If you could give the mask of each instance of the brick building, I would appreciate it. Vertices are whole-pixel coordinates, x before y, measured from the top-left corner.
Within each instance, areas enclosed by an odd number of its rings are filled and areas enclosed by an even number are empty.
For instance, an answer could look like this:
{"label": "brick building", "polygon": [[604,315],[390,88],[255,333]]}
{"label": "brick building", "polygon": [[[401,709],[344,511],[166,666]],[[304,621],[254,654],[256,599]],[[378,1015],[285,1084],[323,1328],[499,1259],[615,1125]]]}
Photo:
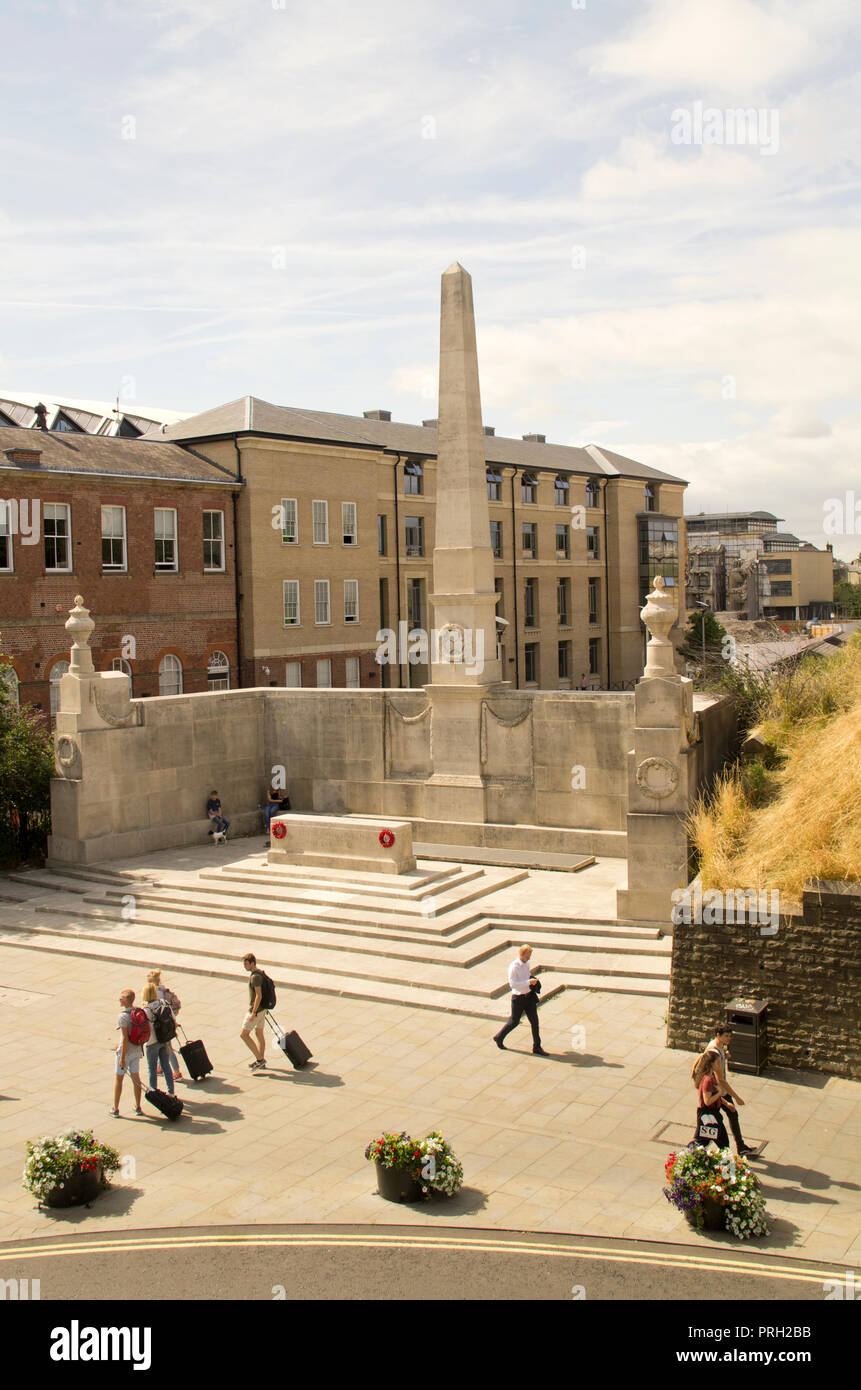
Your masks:
{"label": "brick building", "polygon": [[54,712],[70,644],[63,626],[79,592],[97,620],[93,655],[98,669],[125,669],[135,698],[236,685],[238,663],[234,515],[241,484],[219,465],[174,444],[0,426],[0,650],[13,667],[19,700]]}

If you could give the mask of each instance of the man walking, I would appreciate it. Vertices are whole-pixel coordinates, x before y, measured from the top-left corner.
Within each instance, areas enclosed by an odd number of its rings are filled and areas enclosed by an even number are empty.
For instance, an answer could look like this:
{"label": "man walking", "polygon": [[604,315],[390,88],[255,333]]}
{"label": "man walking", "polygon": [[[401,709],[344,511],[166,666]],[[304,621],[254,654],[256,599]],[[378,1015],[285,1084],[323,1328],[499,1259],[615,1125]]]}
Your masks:
{"label": "man walking", "polygon": [[759,1151],[758,1147],[747,1146],[742,1137],[737,1106],[743,1105],[744,1101],[730,1085],[726,1075],[727,1051],[732,1034],[732,1028],[724,1024],[718,1027],[714,1037],[706,1049],[706,1053],[714,1058],[714,1075],[720,1089],[720,1106],[725,1112],[736,1144],[737,1152],[741,1155],[756,1155]]}
{"label": "man walking", "polygon": [[509,1020],[493,1039],[500,1050],[506,1050],[504,1046],[504,1038],[516,1028],[525,1013],[531,1025],[534,1055],[547,1056],[541,1045],[538,1019],[537,996],[538,979],[530,975],[529,963],[532,953],[532,947],[524,944],[519,950],[518,955],[509,966],[508,977],[511,990],[511,1012]]}
{"label": "man walking", "polygon": [[243,967],[250,972],[249,987],[250,992],[249,1009],[245,1017],[240,1036],[254,1055],[255,1059],[249,1066],[252,1071],[265,1069],[265,1023],[268,1011],[262,1008],[263,996],[264,973],[258,969],[255,955],[249,953],[243,959]]}
{"label": "man walking", "polygon": [[148,1023],[142,1010],[133,1008],[135,997],[134,990],[125,989],[119,997],[121,1009],[116,1027],[121,1031],[121,1040],[116,1052],[116,1060],[113,1105],[110,1112],[116,1118],[119,1114],[119,1105],[126,1072],[132,1076],[136,1115],[142,1116],[141,1101],[142,1093],[139,1073],[144,1041],[149,1038],[149,1028],[145,1026],[145,1036],[142,1037],[142,1027]]}

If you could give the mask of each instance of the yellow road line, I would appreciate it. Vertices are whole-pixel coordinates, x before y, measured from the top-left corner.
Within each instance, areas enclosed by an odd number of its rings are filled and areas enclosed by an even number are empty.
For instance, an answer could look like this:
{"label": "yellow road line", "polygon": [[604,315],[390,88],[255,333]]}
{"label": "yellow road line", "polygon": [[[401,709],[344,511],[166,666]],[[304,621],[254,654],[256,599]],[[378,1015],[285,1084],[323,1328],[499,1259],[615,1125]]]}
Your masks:
{"label": "yellow road line", "polygon": [[795,1281],[819,1282],[833,1276],[834,1268],[802,1270],[789,1266],[713,1257],[706,1254],[660,1253],[627,1248],[548,1244],[506,1241],[490,1237],[470,1239],[436,1236],[396,1236],[388,1234],[323,1234],[254,1235],[238,1233],[149,1237],[133,1239],[111,1238],[90,1243],[59,1243],[24,1249],[0,1248],[0,1259],[34,1259],[43,1256],[237,1247],[307,1247],[336,1246],[364,1248],[415,1248],[430,1250],[540,1255],[555,1258],[572,1258],[576,1256],[603,1261],[622,1261],[650,1265],[673,1265],[695,1269],[751,1274],[765,1274],[770,1277]]}

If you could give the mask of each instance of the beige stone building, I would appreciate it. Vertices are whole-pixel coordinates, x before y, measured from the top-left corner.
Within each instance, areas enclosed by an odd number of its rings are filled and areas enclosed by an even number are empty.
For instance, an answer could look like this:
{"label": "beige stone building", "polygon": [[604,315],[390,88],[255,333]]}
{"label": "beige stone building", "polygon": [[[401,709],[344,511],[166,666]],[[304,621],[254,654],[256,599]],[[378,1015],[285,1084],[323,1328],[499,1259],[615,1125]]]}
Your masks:
{"label": "beige stone building", "polygon": [[[381,409],[357,417],[279,407],[250,396],[160,430],[157,436],[199,451],[242,478],[238,535],[242,684],[249,685],[418,687],[428,680],[426,653],[408,634],[432,629],[432,556],[435,538],[437,421],[412,426],[395,422]],[[573,689],[623,688],[642,673],[645,638],[638,612],[657,573],[671,584],[684,572],[683,481],[592,445],[578,448],[548,444],[540,434],[508,440],[485,428],[486,467],[503,675],[516,688]],[[385,651],[377,633],[392,632]]]}
{"label": "beige stone building", "polygon": [[[698,594],[717,610],[743,609],[750,619],[763,617],[799,621],[829,616],[833,609],[833,557],[830,550],[819,550],[790,533],[777,530],[781,519],[766,511],[691,515],[685,518],[690,558],[689,604],[696,606]],[[723,586],[714,583],[715,572],[723,574]]]}

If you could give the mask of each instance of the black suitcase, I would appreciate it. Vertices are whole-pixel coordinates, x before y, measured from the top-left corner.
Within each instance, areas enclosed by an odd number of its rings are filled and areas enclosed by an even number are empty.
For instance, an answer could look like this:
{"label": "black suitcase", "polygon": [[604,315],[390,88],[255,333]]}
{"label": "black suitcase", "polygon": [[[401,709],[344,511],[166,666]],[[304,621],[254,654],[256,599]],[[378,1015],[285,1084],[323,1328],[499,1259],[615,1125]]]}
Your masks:
{"label": "black suitcase", "polygon": [[313,1055],[298,1034],[294,1031],[285,1034],[270,1016],[270,1020],[276,1035],[276,1041],[278,1046],[290,1061],[295,1069],[301,1069]]}
{"label": "black suitcase", "polygon": [[213,1069],[204,1045],[201,1040],[188,1041],[183,1029],[184,1045],[179,1048],[179,1052],[193,1081],[198,1081],[211,1073]]}
{"label": "black suitcase", "polygon": [[179,1097],[157,1090],[147,1090],[145,1097],[148,1103],[158,1110],[167,1118],[171,1120],[178,1120],[183,1110],[183,1102]]}

